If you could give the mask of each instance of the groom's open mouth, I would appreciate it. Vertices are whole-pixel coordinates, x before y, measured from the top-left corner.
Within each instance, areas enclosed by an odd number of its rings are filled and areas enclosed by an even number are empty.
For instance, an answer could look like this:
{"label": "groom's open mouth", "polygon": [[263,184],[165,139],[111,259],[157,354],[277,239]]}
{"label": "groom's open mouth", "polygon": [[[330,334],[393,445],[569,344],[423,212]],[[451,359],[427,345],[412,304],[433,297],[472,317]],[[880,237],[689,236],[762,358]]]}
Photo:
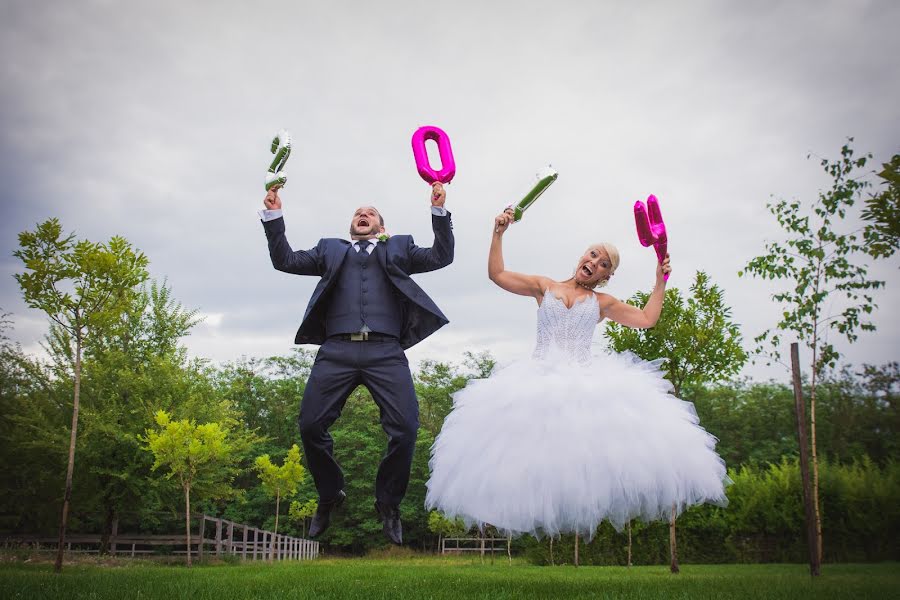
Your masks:
{"label": "groom's open mouth", "polygon": [[370,226],[368,220],[364,219],[360,219],[357,223],[357,227],[362,228]]}

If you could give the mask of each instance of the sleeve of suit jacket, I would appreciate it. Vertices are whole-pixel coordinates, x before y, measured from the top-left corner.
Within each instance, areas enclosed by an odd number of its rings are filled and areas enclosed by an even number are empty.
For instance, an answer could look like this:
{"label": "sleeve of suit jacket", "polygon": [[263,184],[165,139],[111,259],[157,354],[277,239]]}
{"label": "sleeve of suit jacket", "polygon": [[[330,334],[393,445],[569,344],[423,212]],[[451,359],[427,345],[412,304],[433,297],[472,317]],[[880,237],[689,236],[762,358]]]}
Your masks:
{"label": "sleeve of suit jacket", "polygon": [[267,238],[270,257],[273,265],[277,270],[293,274],[322,276],[325,270],[324,265],[324,240],[320,240],[316,247],[309,250],[293,251],[285,236],[285,226],[283,217],[268,221],[262,221]]}
{"label": "sleeve of suit jacket", "polygon": [[410,274],[432,271],[442,268],[452,263],[454,255],[454,248],[455,240],[453,235],[450,214],[448,211],[445,216],[432,215],[432,223],[434,234],[434,245],[430,248],[417,247],[410,236],[409,238]]}

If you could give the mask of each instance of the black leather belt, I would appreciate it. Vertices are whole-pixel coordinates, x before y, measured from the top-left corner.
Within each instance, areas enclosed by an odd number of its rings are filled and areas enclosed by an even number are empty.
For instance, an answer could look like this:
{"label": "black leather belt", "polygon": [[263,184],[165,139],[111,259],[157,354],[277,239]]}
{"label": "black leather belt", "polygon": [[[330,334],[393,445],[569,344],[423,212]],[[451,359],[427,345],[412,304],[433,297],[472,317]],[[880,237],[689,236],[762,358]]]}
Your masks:
{"label": "black leather belt", "polygon": [[374,332],[358,332],[354,333],[337,334],[329,337],[329,339],[336,339],[346,341],[395,341],[399,339],[395,336]]}

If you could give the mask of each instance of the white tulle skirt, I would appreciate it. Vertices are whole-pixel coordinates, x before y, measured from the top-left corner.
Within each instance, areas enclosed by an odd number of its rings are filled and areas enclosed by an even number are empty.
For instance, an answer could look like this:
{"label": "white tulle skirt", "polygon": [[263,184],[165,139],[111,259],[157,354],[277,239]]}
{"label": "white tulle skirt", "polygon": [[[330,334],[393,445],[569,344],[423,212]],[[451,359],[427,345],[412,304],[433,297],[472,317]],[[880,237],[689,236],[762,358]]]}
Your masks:
{"label": "white tulle skirt", "polygon": [[728,503],[723,488],[728,481],[724,463],[715,451],[716,438],[699,426],[694,406],[667,393],[672,387],[655,364],[627,355],[604,354],[595,357],[588,367],[557,360],[522,360],[499,370],[486,379],[474,380],[454,396],[454,406],[432,448],[426,505],[452,517],[460,517],[469,525],[490,524],[509,534],[530,533],[537,536],[576,532],[590,538],[603,519],[620,529],[630,520],[668,519],[674,504],[677,512],[700,502]]}

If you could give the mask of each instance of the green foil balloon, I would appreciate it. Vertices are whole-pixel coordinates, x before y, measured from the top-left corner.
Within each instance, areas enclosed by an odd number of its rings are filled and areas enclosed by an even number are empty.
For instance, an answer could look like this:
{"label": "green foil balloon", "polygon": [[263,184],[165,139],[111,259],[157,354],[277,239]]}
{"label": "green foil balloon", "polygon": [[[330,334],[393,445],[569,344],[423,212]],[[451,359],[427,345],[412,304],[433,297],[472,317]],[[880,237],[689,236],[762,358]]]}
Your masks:
{"label": "green foil balloon", "polygon": [[289,157],[291,152],[291,134],[283,129],[278,131],[272,141],[270,150],[275,156],[268,169],[265,179],[265,190],[268,192],[273,186],[282,187],[286,184],[287,176],[283,168]]}
{"label": "green foil balloon", "polygon": [[538,180],[533,187],[513,208],[515,222],[520,221],[524,213],[543,193],[558,177],[558,172],[549,166],[543,169],[537,174]]}

